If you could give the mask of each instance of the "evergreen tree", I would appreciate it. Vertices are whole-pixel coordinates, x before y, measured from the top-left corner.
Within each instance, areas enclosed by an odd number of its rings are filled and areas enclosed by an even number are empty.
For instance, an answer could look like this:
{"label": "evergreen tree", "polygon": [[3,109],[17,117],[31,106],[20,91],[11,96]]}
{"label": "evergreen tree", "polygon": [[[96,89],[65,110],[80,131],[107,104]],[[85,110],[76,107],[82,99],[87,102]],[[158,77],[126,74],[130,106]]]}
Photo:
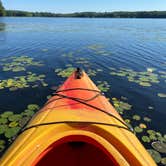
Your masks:
{"label": "evergreen tree", "polygon": [[5,10],[2,4],[1,0],[0,1],[0,16],[4,16],[5,14]]}

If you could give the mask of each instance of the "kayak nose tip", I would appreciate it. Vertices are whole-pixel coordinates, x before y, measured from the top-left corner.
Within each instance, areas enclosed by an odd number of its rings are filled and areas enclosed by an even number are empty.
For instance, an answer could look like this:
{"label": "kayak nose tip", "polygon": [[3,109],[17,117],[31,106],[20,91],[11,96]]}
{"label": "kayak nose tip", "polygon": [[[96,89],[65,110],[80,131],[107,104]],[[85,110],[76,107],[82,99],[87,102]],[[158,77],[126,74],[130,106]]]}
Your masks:
{"label": "kayak nose tip", "polygon": [[83,75],[83,70],[82,69],[78,67],[77,69],[76,67],[75,76],[76,79],[81,79]]}

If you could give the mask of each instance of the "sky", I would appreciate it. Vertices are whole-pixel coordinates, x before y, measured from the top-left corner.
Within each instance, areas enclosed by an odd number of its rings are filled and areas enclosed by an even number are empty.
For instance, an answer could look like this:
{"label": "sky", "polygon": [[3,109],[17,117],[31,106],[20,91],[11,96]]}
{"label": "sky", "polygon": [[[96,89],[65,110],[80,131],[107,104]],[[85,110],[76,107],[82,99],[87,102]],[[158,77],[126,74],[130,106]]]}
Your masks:
{"label": "sky", "polygon": [[166,0],[2,0],[3,6],[7,9],[17,10],[34,11],[52,12],[59,13],[64,13],[79,12],[88,11],[103,12],[108,11],[106,12],[117,11],[140,11],[161,10],[165,10],[166,12]]}

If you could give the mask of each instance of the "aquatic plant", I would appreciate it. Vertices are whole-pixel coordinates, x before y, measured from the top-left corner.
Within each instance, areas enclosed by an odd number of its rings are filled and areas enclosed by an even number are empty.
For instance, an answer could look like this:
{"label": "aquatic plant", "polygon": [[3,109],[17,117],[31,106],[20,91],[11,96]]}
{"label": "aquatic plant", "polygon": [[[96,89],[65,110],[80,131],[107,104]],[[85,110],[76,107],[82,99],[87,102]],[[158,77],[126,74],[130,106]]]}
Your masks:
{"label": "aquatic plant", "polygon": [[19,89],[26,88],[31,86],[31,87],[35,85],[38,86],[38,84],[41,84],[43,86],[47,86],[47,83],[44,82],[45,75],[41,74],[41,75],[34,74],[36,73],[27,72],[27,75],[25,76],[18,76],[4,80],[0,80],[0,89],[4,89],[7,88],[11,91],[14,91]]}
{"label": "aquatic plant", "polygon": [[142,119],[141,118],[139,115],[133,115],[132,119],[133,117],[133,121],[134,120],[138,121]]}
{"label": "aquatic plant", "polygon": [[5,148],[5,141],[4,140],[0,140],[0,152],[2,152]]}
{"label": "aquatic plant", "polygon": [[155,141],[157,142],[152,142],[152,144],[151,144],[153,148],[157,151],[161,153],[166,153],[166,143],[159,141]]}
{"label": "aquatic plant", "polygon": [[160,163],[161,159],[161,157],[160,153],[152,149],[147,149],[147,150],[152,157],[156,163]]}
{"label": "aquatic plant", "polygon": [[6,130],[4,135],[5,135],[6,138],[11,138],[15,136],[20,130],[22,128],[18,127],[15,127],[11,128],[7,128],[7,130]]}
{"label": "aquatic plant", "polygon": [[109,85],[107,81],[97,81],[97,87],[103,92],[107,92],[110,88],[110,83]]}
{"label": "aquatic plant", "polygon": [[7,118],[0,117],[0,126],[2,124],[6,124],[8,120]]}
{"label": "aquatic plant", "polygon": [[[30,104],[27,106],[28,110],[34,111],[39,109],[39,106],[36,104]],[[27,111],[27,110],[26,109],[26,111]]]}
{"label": "aquatic plant", "polygon": [[7,129],[8,127],[5,123],[4,125],[0,125],[0,135],[4,133]]}
{"label": "aquatic plant", "polygon": [[166,157],[163,157],[161,160],[161,164],[166,165]]}
{"label": "aquatic plant", "polygon": [[68,67],[64,69],[60,69],[62,68],[55,69],[55,73],[57,73],[57,75],[63,77],[63,78],[68,77],[70,76],[75,69],[74,67]]}
{"label": "aquatic plant", "polygon": [[145,129],[147,128],[146,124],[140,123],[139,126],[140,128]]}
{"label": "aquatic plant", "polygon": [[136,126],[135,128],[134,126],[134,130],[136,133],[140,133],[143,132],[143,129],[138,126]]}
{"label": "aquatic plant", "polygon": [[166,94],[162,93],[158,93],[157,95],[159,96],[157,97],[166,98]]}
{"label": "aquatic plant", "polygon": [[142,119],[146,122],[151,122],[151,119],[147,117],[145,117]]}
{"label": "aquatic plant", "polygon": [[8,117],[9,121],[13,122],[14,120],[15,122],[22,118],[23,117],[19,114],[15,114],[13,115],[12,115]]}
{"label": "aquatic plant", "polygon": [[112,101],[115,108],[120,114],[123,114],[124,110],[131,110],[132,107],[133,106],[128,103],[121,100],[119,100],[116,98],[112,98]]}
{"label": "aquatic plant", "polygon": [[[40,67],[38,66],[43,66],[43,64],[39,61],[34,61],[34,58],[33,58],[26,56],[13,56],[11,57],[2,59],[1,62],[4,62],[2,63],[1,64],[3,72],[4,71],[10,71],[15,72],[26,71],[26,67],[31,66],[35,66]],[[4,63],[5,61],[7,63]]]}
{"label": "aquatic plant", "polygon": [[151,140],[150,139],[148,136],[142,136],[142,138],[141,138],[143,142],[150,143]]}
{"label": "aquatic plant", "polygon": [[68,52],[70,53],[65,53],[61,55],[64,57],[73,58],[73,52]]}
{"label": "aquatic plant", "polygon": [[15,121],[9,123],[9,127],[12,127],[10,128],[18,126],[19,123]]}
{"label": "aquatic plant", "polygon": [[148,68],[147,71],[142,71],[142,72],[131,70],[133,69],[121,68],[118,70],[119,69],[113,68],[111,66],[110,70],[111,70],[110,74],[116,76],[122,77],[126,77],[128,80],[128,81],[136,83],[140,85],[140,86],[149,87],[153,85],[151,84],[158,83],[160,83],[158,74],[154,73],[153,74],[154,68],[152,71],[152,68]]}

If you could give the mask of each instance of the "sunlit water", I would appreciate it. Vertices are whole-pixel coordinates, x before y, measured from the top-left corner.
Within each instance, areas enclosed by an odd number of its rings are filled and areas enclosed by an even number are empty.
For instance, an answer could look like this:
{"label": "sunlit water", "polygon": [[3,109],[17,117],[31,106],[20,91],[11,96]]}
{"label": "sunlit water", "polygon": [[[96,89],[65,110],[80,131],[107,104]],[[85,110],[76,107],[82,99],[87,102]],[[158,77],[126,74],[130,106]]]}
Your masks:
{"label": "sunlit water", "polygon": [[[156,95],[159,93],[166,93],[166,86],[163,78],[158,84],[154,84],[150,87],[142,87],[135,83],[130,82],[124,77],[111,76],[109,67],[113,67],[117,69],[122,68],[132,69],[136,71],[145,71],[149,68],[154,68],[158,71],[166,71],[166,21],[163,19],[103,19],[59,18],[0,18],[0,58],[25,55],[32,57],[43,62],[45,65],[36,69],[30,67],[30,70],[40,74],[45,74],[49,87],[27,88],[12,92],[7,89],[3,90],[0,90],[0,112],[8,111],[21,112],[28,103],[36,103],[42,106],[46,101],[46,96],[53,92],[48,88],[52,86],[57,86],[65,80],[60,77],[58,77],[54,71],[57,68],[65,68],[65,65],[71,64],[75,67],[79,66],[84,68],[86,71],[89,68],[82,64],[75,64],[75,60],[72,59],[79,57],[88,58],[92,69],[102,69],[103,71],[98,73],[95,77],[91,77],[95,82],[98,80],[106,80],[111,86],[111,90],[106,93],[106,97],[115,97],[119,98],[122,96],[128,97],[128,103],[133,105],[133,112],[143,117],[148,115],[152,120],[149,127],[164,134],[166,131],[166,98],[161,98]],[[0,79],[5,79],[17,75],[17,73],[6,72],[0,71]],[[87,48],[93,45],[99,45],[99,50],[92,50]],[[67,54],[72,52],[74,58],[62,56],[63,54]],[[154,107],[154,110],[150,111],[148,110],[148,106]],[[130,113],[125,113],[125,116],[130,116]]]}

